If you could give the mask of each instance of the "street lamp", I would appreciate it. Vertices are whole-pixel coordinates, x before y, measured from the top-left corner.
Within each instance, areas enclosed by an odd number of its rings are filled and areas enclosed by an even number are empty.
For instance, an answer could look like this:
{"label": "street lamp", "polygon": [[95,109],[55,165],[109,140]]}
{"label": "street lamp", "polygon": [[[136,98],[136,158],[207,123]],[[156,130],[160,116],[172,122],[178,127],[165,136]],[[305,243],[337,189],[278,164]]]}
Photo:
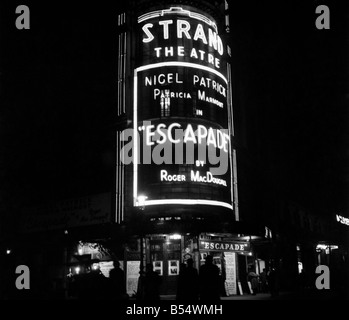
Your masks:
{"label": "street lamp", "polygon": [[145,208],[145,203],[148,198],[148,197],[144,195],[140,195],[136,198],[137,202],[136,200],[136,205],[141,209],[139,210],[144,210]]}

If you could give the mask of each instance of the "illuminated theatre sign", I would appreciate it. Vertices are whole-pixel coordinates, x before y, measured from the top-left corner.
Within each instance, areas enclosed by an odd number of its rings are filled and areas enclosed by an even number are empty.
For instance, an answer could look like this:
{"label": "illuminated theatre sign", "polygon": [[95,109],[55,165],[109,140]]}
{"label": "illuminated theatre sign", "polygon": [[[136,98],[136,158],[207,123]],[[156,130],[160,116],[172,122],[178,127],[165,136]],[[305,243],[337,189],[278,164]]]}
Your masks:
{"label": "illuminated theatre sign", "polygon": [[210,241],[201,241],[200,240],[199,245],[200,250],[217,251],[223,251],[230,252],[228,251],[235,252],[241,252],[250,251],[250,244],[246,242],[230,242]]}
{"label": "illuminated theatre sign", "polygon": [[336,221],[342,224],[349,226],[349,218],[344,217],[340,215],[336,215]]}
{"label": "illuminated theatre sign", "polygon": [[225,51],[222,40],[218,33],[216,23],[206,16],[201,14],[185,10],[179,7],[169,9],[151,12],[143,15],[139,17],[138,22],[141,28],[143,54],[144,53],[149,55],[142,58],[144,64],[151,63],[155,61],[186,61],[200,64],[219,69],[224,67],[222,61]]}
{"label": "illuminated theatre sign", "polygon": [[[215,21],[203,14],[176,7],[150,12],[139,17],[136,52],[136,67],[134,71],[134,126],[133,130],[134,154],[134,178],[133,193],[135,206],[144,205],[178,204],[183,205],[209,205],[232,209],[231,141],[228,129],[231,119],[228,107],[228,82],[226,74],[226,49],[220,36]],[[141,195],[146,197],[141,205],[138,200]]]}

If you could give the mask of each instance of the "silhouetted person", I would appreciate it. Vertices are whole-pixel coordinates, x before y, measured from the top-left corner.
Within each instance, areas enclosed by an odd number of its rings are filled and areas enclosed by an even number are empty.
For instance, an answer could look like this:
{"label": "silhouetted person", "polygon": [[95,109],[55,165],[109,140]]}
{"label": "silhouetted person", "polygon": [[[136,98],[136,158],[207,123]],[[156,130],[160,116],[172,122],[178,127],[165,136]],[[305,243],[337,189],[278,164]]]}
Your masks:
{"label": "silhouetted person", "polygon": [[184,264],[184,268],[181,269],[179,276],[178,282],[178,286],[177,299],[180,300],[199,300],[199,277],[197,269],[193,267],[194,262],[192,258],[187,259],[187,265]]}
{"label": "silhouetted person", "polygon": [[302,293],[303,293],[306,288],[307,284],[307,277],[305,272],[304,269],[302,269],[299,275],[299,288]]}
{"label": "silhouetted person", "polygon": [[186,265],[185,263],[181,263],[180,266],[178,278],[177,285],[177,292],[176,299],[179,300],[183,300],[184,286],[184,280],[185,282],[184,275],[186,267]]}
{"label": "silhouetted person", "polygon": [[251,268],[247,276],[247,280],[251,283],[252,291],[253,291],[253,295],[256,295],[258,290],[258,276]]}
{"label": "silhouetted person", "polygon": [[205,264],[200,267],[199,277],[200,285],[200,300],[220,300],[220,283],[219,268],[213,264],[213,256],[207,255]]}
{"label": "silhouetted person", "polygon": [[278,286],[277,271],[275,268],[271,268],[270,272],[269,270],[268,278],[269,288],[271,296],[274,297],[278,295]]}
{"label": "silhouetted person", "polygon": [[262,272],[260,274],[261,290],[264,293],[268,292],[267,291],[267,285],[268,287],[267,278],[267,274],[265,270],[265,267]]}
{"label": "silhouetted person", "polygon": [[78,289],[78,298],[86,300],[95,299],[105,299],[108,292],[108,281],[104,275],[101,272],[99,268],[91,268],[90,272],[83,274],[79,274],[77,283]]}
{"label": "silhouetted person", "polygon": [[142,294],[142,298],[140,299],[149,300],[160,300],[159,288],[161,283],[161,279],[158,273],[154,271],[153,270],[153,265],[150,263],[146,265],[146,271],[144,276],[141,281],[142,281],[142,287],[141,285]]}
{"label": "silhouetted person", "polygon": [[111,281],[111,294],[112,298],[119,300],[128,298],[126,296],[125,276],[124,271],[120,268],[120,264],[119,261],[114,261],[113,264],[114,268],[110,270],[109,276]]}

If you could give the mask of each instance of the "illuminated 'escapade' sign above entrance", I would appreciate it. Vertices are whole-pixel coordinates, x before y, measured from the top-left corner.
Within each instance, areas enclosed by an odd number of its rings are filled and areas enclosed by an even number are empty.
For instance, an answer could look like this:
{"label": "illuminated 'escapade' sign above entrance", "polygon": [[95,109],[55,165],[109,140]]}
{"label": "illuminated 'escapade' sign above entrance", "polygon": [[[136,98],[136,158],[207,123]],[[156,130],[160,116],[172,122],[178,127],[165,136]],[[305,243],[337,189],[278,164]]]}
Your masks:
{"label": "illuminated 'escapade' sign above entrance", "polygon": [[250,251],[250,244],[246,242],[230,242],[210,241],[201,241],[200,240],[199,245],[200,250],[214,251],[241,252]]}
{"label": "illuminated 'escapade' sign above entrance", "polygon": [[[134,164],[134,178],[133,193],[135,206],[166,205],[176,204],[184,206],[189,205],[199,205],[223,207],[232,210],[231,143],[230,127],[231,117],[229,104],[230,92],[225,58],[226,50],[215,22],[204,14],[177,7],[173,7],[144,14],[138,18],[138,34],[136,56],[136,67],[134,71],[134,104],[133,108],[134,122],[133,135],[136,152]],[[142,195],[142,204],[138,200]]]}

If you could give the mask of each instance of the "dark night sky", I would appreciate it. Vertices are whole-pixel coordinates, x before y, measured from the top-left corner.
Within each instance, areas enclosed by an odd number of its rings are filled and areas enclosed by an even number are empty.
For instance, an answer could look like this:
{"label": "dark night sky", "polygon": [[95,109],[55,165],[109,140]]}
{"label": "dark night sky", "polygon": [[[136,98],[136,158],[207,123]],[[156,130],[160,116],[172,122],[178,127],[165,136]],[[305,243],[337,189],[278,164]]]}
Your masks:
{"label": "dark night sky", "polygon": [[[0,120],[2,197],[7,202],[37,203],[110,190],[113,180],[113,136],[112,125],[116,115],[117,83],[117,58],[116,15],[117,3],[112,7],[105,4],[85,2],[79,5],[57,3],[41,4],[27,4],[31,10],[31,30],[19,30],[15,28],[15,7],[21,3],[1,1],[1,103]],[[348,216],[348,130],[348,87],[347,76],[348,12],[346,6],[335,1],[295,1],[258,4],[261,0],[231,4],[231,25],[234,78],[234,106],[247,111],[247,121],[236,126],[247,125],[247,143],[252,152],[259,153],[261,165],[274,176],[287,196],[315,209],[344,210],[343,215]],[[327,4],[331,11],[331,30],[317,30],[315,26],[315,7],[320,4]]]}

